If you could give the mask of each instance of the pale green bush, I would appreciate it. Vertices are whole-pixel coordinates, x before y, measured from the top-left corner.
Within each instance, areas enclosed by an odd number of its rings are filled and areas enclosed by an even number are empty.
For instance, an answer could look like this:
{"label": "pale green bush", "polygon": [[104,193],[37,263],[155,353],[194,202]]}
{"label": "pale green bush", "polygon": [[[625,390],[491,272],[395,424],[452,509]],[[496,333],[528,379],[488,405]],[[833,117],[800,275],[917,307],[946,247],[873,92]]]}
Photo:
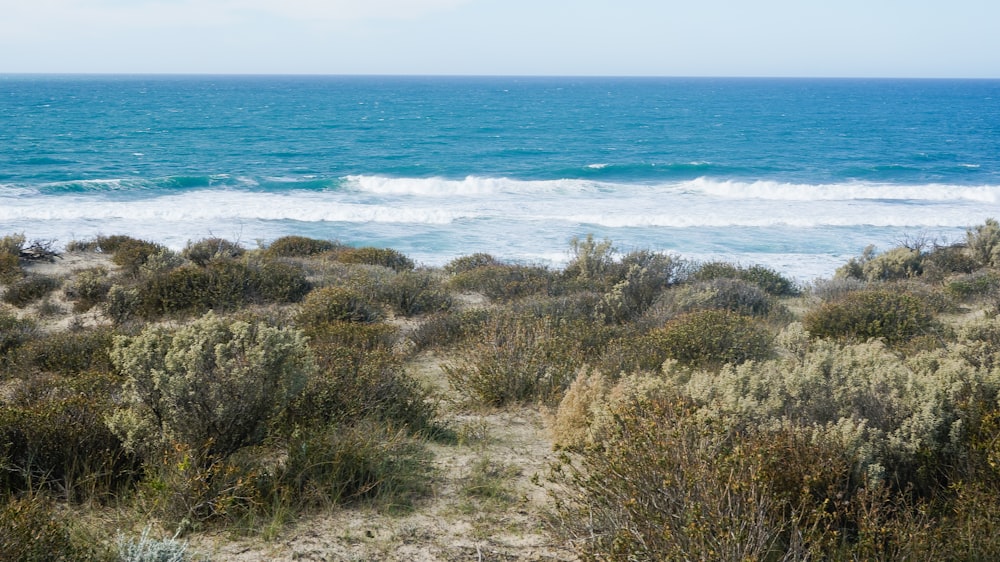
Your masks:
{"label": "pale green bush", "polygon": [[117,337],[111,355],[113,362],[126,377],[122,408],[110,419],[111,426],[127,446],[144,451],[154,451],[171,442],[185,443],[195,450],[209,445],[212,453],[224,455],[261,441],[268,422],[284,408],[304,387],[314,365],[301,332],[240,321],[228,321],[211,313],[176,331],[160,327],[149,327],[136,337]]}
{"label": "pale green bush", "polygon": [[991,218],[986,220],[984,224],[971,228],[967,230],[967,244],[971,252],[979,261],[982,265],[995,267],[1000,265],[1000,223],[995,219]]}
{"label": "pale green bush", "polygon": [[[762,429],[790,424],[811,431],[817,439],[836,441],[856,459],[860,473],[877,480],[887,476],[911,482],[922,463],[943,462],[943,458],[961,455],[968,413],[964,409],[970,402],[995,400],[1000,384],[1000,373],[977,368],[964,359],[961,346],[924,352],[909,359],[898,356],[879,342],[842,345],[827,341],[808,342],[797,325],[777,340],[788,347],[781,358],[760,362],[749,362],[737,366],[727,365],[720,372],[692,371],[667,368],[665,374],[699,405],[701,416],[737,419]],[[924,466],[932,472],[944,466]]]}
{"label": "pale green bush", "polygon": [[862,266],[863,278],[869,282],[904,279],[917,276],[922,273],[922,254],[918,249],[901,246],[882,253],[865,262]]}
{"label": "pale green bush", "polygon": [[623,323],[633,319],[645,312],[656,300],[664,289],[674,282],[678,267],[677,261],[667,255],[649,252],[632,252],[623,258],[621,266],[624,271],[622,279],[616,283],[603,296],[595,311],[595,315],[598,319],[611,323]]}

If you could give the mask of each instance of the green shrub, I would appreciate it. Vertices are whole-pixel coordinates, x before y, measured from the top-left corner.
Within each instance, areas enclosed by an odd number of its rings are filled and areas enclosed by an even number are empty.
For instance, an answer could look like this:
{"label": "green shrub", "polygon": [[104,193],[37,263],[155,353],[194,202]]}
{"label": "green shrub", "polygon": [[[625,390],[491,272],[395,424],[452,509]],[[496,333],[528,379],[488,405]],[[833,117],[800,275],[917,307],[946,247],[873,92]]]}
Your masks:
{"label": "green shrub", "polygon": [[452,346],[476,333],[489,316],[485,309],[471,309],[459,312],[451,310],[435,313],[424,319],[408,336],[415,345],[418,351],[430,348]]}
{"label": "green shrub", "polygon": [[650,252],[631,252],[622,259],[620,267],[622,271],[621,279],[610,288],[603,296],[595,311],[595,316],[607,323],[623,323],[634,319],[646,311],[669,285],[677,280],[678,262],[669,256]]}
{"label": "green shrub", "polygon": [[41,299],[52,292],[60,286],[60,281],[53,277],[41,275],[27,275],[9,285],[3,295],[3,301],[15,306],[21,308]]}
{"label": "green shrub", "polygon": [[488,319],[479,332],[462,350],[458,361],[444,367],[448,379],[455,389],[472,399],[484,404],[498,406],[510,403],[558,399],[565,388],[571,383],[582,360],[579,342],[546,319],[499,314]]}
{"label": "green shrub", "polygon": [[228,259],[239,258],[245,253],[245,249],[238,244],[221,238],[208,238],[195,242],[189,242],[182,253],[184,257],[197,265],[204,266],[211,261],[218,259]]}
{"label": "green shrub", "polygon": [[149,258],[162,252],[165,248],[159,244],[122,235],[117,235],[108,237],[98,237],[98,245],[101,251],[112,255],[112,262],[120,266],[125,274],[136,274]]}
{"label": "green shrub", "polygon": [[[302,270],[293,266],[273,261],[253,262],[242,260],[231,260],[220,259],[211,261],[204,267],[188,265],[145,278],[136,289],[137,313],[145,317],[154,317],[165,314],[178,313],[198,313],[210,310],[229,311],[251,303],[284,302],[297,302],[305,296],[311,287]],[[126,295],[115,295],[116,300]],[[119,315],[112,314],[113,319]]]}
{"label": "green shrub", "polygon": [[381,315],[377,308],[370,303],[354,290],[344,287],[331,286],[314,290],[307,295],[301,305],[297,318],[297,323],[305,328],[311,328],[334,322],[374,322],[379,320]]}
{"label": "green shrub", "polygon": [[336,243],[326,240],[322,240],[299,236],[285,236],[275,240],[268,245],[265,250],[265,254],[271,257],[307,257],[336,249],[340,246]]}
{"label": "green shrub", "polygon": [[389,304],[395,313],[407,317],[446,310],[451,307],[451,298],[441,285],[440,281],[432,273],[425,271],[405,271],[392,276],[380,298]]}
{"label": "green shrub", "polygon": [[362,333],[374,337],[367,346],[355,348],[343,346],[345,335],[342,331],[317,335],[310,344],[317,358],[319,368],[316,375],[309,380],[306,388],[291,406],[289,417],[293,423],[313,426],[331,423],[353,423],[362,419],[374,419],[417,432],[430,429],[436,408],[427,399],[427,393],[404,369],[401,361],[381,345],[385,342],[374,338],[387,336],[386,325],[373,334],[374,325],[342,325],[349,329],[363,328]]}
{"label": "green shrub", "polygon": [[17,234],[15,235],[6,235],[0,239],[0,283],[9,283],[19,278],[23,275],[23,271],[20,265],[20,253],[24,246],[25,238],[23,234]]}
{"label": "green shrub", "polygon": [[35,338],[25,344],[22,349],[23,360],[42,370],[65,375],[72,375],[89,371],[107,372],[113,369],[109,354],[114,334],[112,330],[102,327],[97,328],[49,333]]}
{"label": "green shrub", "polygon": [[923,257],[923,276],[938,281],[943,279],[952,274],[970,274],[976,271],[981,265],[964,244],[954,244],[946,246],[936,246]]}
{"label": "green shrub", "polygon": [[667,356],[685,365],[696,366],[707,366],[739,363],[766,358],[771,352],[771,334],[751,318],[723,310],[706,310],[684,314],[670,321],[661,329],[654,331],[651,335]]}
{"label": "green shrub", "polygon": [[10,360],[10,354],[31,339],[36,334],[36,327],[34,322],[29,319],[20,319],[16,316],[0,310],[0,365]]}
{"label": "green shrub", "polygon": [[486,253],[476,253],[471,255],[455,258],[443,267],[446,273],[454,275],[482,267],[502,265],[504,264],[491,255]]}
{"label": "green shrub", "polygon": [[996,267],[1000,264],[1000,223],[995,219],[991,218],[986,220],[984,224],[976,226],[967,230],[967,245],[971,253],[983,266]]}
{"label": "green shrub", "polygon": [[828,302],[808,312],[802,319],[806,329],[813,337],[850,339],[862,341],[872,338],[883,338],[889,344],[901,344],[911,338],[928,332],[932,328],[933,320],[926,304],[920,299],[910,294],[884,289],[867,289],[848,294],[837,300]]}
{"label": "green shrub", "polygon": [[119,440],[106,426],[105,417],[110,414],[119,382],[117,378],[101,373],[87,373],[70,378],[35,377],[13,388],[8,402],[0,407],[0,456],[4,459],[5,469],[0,478],[5,490],[30,491],[44,488],[65,496],[69,500],[100,499],[116,493],[131,481],[138,467],[133,457],[126,453]]}
{"label": "green shrub", "polygon": [[616,269],[614,259],[615,248],[610,240],[596,241],[591,233],[584,240],[577,237],[572,238],[570,242],[572,258],[563,271],[564,277],[584,283],[586,287],[596,290],[604,290],[619,279],[615,279]]}
{"label": "green shrub", "polygon": [[702,426],[690,414],[690,407],[682,401],[665,395],[654,395],[642,401],[620,403],[607,417],[613,420],[605,446],[597,446],[586,451],[577,467],[565,456],[552,479],[558,487],[554,493],[559,529],[585,560],[765,560],[777,554],[783,526],[768,516],[775,507],[766,483],[756,479],[757,456],[743,450],[738,436],[724,428]]}
{"label": "green shrub", "polygon": [[108,271],[102,267],[95,267],[77,271],[75,276],[66,286],[64,290],[67,298],[74,301],[74,311],[83,312],[103,302],[106,298],[111,286],[111,281],[108,276]]}
{"label": "green shrub", "polygon": [[754,265],[748,268],[724,262],[708,262],[700,265],[689,274],[689,281],[709,281],[721,279],[735,279],[745,281],[754,284],[767,293],[774,296],[797,296],[800,292],[795,283],[774,270],[761,265]]}
{"label": "green shrub", "polygon": [[946,292],[953,297],[960,300],[969,300],[975,298],[981,298],[996,294],[1000,286],[1000,275],[992,271],[984,270],[963,275],[949,281],[945,286]]}
{"label": "green shrub", "polygon": [[921,275],[923,270],[923,255],[918,249],[900,246],[874,256],[863,263],[862,268],[862,274],[864,279],[870,282],[906,279]]}
{"label": "green shrub", "polygon": [[743,280],[730,278],[719,278],[682,285],[664,293],[650,312],[651,316],[668,319],[682,313],[700,310],[725,310],[747,316],[765,317],[777,309],[772,297],[755,284]]}
{"label": "green shrub", "polygon": [[427,493],[430,470],[429,458],[422,446],[403,432],[393,430],[384,423],[362,422],[356,425],[329,424],[317,431],[299,432],[289,445],[289,456],[280,481],[286,486],[286,492],[297,505],[320,507],[369,501],[396,510],[409,508],[417,498]]}
{"label": "green shrub", "polygon": [[409,271],[415,268],[415,263],[399,251],[389,248],[361,247],[359,248],[346,248],[337,252],[337,260],[343,263],[375,265],[391,269],[397,272]]}
{"label": "green shrub", "polygon": [[113,428],[128,446],[145,452],[159,450],[171,442],[187,444],[193,451],[208,446],[210,455],[227,455],[244,446],[261,443],[270,420],[279,414],[303,389],[315,366],[301,332],[224,319],[210,313],[174,332],[161,327],[150,327],[134,338],[117,337],[110,357],[126,377],[122,408],[114,415]]}
{"label": "green shrub", "polygon": [[555,275],[546,268],[538,266],[510,265],[495,265],[493,266],[484,266],[456,274],[449,280],[449,286],[458,291],[478,292],[492,299],[504,301],[509,301],[530,295],[549,294],[555,282]]}

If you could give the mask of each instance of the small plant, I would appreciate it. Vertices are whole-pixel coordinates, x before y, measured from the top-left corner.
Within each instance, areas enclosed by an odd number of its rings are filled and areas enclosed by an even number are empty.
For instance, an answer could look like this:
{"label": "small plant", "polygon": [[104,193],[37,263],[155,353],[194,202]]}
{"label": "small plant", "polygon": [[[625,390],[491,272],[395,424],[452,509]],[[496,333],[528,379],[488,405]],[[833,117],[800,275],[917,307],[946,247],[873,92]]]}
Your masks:
{"label": "small plant", "polygon": [[187,551],[188,543],[174,538],[157,539],[148,537],[152,528],[148,525],[136,539],[132,539],[121,533],[116,537],[116,546],[119,562],[186,562],[192,559]]}
{"label": "small plant", "polygon": [[26,239],[23,234],[5,235],[0,240],[0,283],[8,283],[17,279],[23,275],[23,271],[20,265],[20,253],[23,248]]}

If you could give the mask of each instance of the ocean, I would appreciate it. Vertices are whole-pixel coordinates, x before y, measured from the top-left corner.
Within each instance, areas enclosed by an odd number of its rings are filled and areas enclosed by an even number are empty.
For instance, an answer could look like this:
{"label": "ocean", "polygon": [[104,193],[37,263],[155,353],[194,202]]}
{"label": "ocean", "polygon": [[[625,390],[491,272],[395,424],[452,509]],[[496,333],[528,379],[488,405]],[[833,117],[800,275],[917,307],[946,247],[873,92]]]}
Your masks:
{"label": "ocean", "polygon": [[74,76],[0,75],[0,234],[16,233],[61,244],[102,234],[129,234],[180,249],[189,241],[219,235],[252,248],[289,233],[395,249],[426,265],[440,265],[460,256],[483,251],[505,260],[561,266],[569,259],[569,240],[589,234],[612,241],[621,252],[639,249],[662,251],[688,258],[766,265],[804,282],[826,276],[870,244],[884,250],[904,242],[948,243],[963,240],[966,229],[1000,214],[1000,80],[727,79],[690,78],[199,76]]}

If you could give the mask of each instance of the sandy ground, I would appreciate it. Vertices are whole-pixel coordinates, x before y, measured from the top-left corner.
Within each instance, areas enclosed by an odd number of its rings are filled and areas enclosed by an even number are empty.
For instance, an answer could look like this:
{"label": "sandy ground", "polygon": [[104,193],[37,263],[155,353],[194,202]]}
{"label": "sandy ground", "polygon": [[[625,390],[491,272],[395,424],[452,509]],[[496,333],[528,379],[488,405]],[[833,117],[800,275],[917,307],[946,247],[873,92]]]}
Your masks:
{"label": "sandy ground", "polygon": [[[530,407],[491,411],[448,411],[453,395],[439,366],[448,358],[426,353],[410,362],[411,373],[444,397],[445,421],[459,436],[457,444],[430,444],[435,472],[430,498],[421,501],[412,513],[394,516],[369,509],[340,509],[293,524],[271,541],[205,535],[190,537],[192,550],[215,559],[243,562],[263,560],[286,561],[300,560],[321,561],[577,561],[572,551],[555,539],[543,523],[550,504],[544,488],[532,482],[534,475],[542,478],[554,456],[540,410]],[[484,458],[510,476],[504,485],[510,497],[505,501],[471,498],[462,492],[464,482]]]}

